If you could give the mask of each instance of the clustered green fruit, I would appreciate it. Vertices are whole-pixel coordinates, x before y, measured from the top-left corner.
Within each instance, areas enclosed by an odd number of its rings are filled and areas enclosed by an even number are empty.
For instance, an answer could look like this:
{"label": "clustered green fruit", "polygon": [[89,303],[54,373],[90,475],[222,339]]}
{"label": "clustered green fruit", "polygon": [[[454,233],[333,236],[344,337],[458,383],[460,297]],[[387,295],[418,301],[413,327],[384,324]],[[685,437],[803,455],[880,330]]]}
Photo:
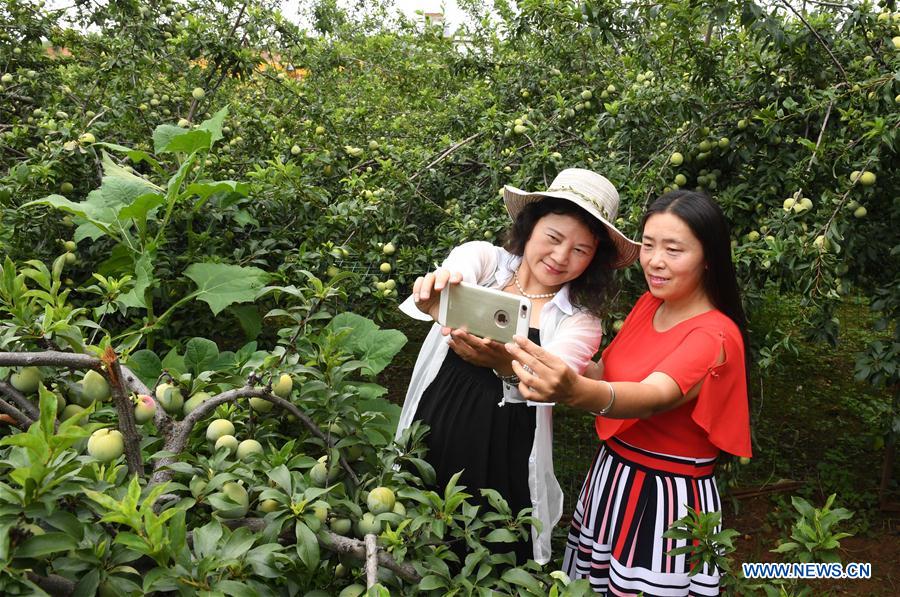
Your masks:
{"label": "clustered green fruit", "polygon": [[109,385],[105,377],[96,371],[90,370],[85,375],[81,383],[84,396],[90,401],[105,401],[111,396]]}
{"label": "clustered green fruit", "polygon": [[177,414],[183,411],[184,399],[182,393],[177,387],[170,383],[163,383],[156,387],[155,394],[158,402],[167,413],[172,414]]}
{"label": "clustered green fruit", "polygon": [[223,448],[228,450],[229,454],[234,454],[238,447],[239,443],[235,436],[230,434],[220,436],[215,442],[213,450],[218,451]]}
{"label": "clustered green fruit", "polygon": [[272,390],[275,395],[285,399],[289,397],[293,387],[293,378],[288,374],[285,373],[280,375],[278,381],[273,385]]}
{"label": "clustered green fruit", "polygon": [[317,487],[324,487],[329,483],[336,479],[338,472],[337,467],[331,467],[329,470],[328,456],[321,456],[316,463],[310,470],[310,478]]}
{"label": "clustered green fruit", "polygon": [[246,460],[255,454],[263,455],[264,451],[263,447],[260,442],[254,439],[247,439],[242,441],[237,445],[236,452],[237,457],[242,460]]}
{"label": "clustered green fruit", "polygon": [[206,433],[207,440],[211,442],[215,442],[223,436],[228,435],[234,436],[235,428],[232,422],[227,419],[216,419],[208,425]]}
{"label": "clustered green fruit", "polygon": [[10,382],[13,387],[24,394],[33,394],[37,392],[41,379],[40,370],[36,367],[24,367],[18,372],[12,374],[10,378]]}
{"label": "clustered green fruit", "polygon": [[90,456],[102,462],[109,462],[115,460],[124,453],[124,440],[120,431],[105,428],[94,431],[88,440],[87,449]]}
{"label": "clustered green fruit", "polygon": [[396,498],[394,493],[389,487],[379,486],[370,491],[367,500],[367,506],[370,512],[376,515],[384,513],[392,510],[396,502]]}
{"label": "clustered green fruit", "polygon": [[209,393],[201,391],[191,396],[188,400],[184,402],[183,409],[184,416],[187,415],[201,405],[206,400],[212,396]]}
{"label": "clustered green fruit", "polygon": [[227,505],[216,507],[216,511],[219,517],[229,519],[241,518],[246,515],[249,509],[249,495],[246,489],[240,483],[234,482],[227,482],[222,486],[220,497],[226,498]]}
{"label": "clustered green fruit", "polygon": [[156,411],[156,403],[151,396],[145,395],[139,395],[134,411],[135,420],[138,424],[142,424],[153,419]]}

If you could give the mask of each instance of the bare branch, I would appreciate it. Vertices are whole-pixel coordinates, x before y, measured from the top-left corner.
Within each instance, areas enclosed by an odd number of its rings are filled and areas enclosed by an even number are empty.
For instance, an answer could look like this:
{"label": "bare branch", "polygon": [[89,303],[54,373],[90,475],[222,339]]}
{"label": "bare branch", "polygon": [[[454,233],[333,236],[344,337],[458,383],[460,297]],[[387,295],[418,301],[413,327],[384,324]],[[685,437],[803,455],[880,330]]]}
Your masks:
{"label": "bare branch", "polygon": [[88,369],[101,370],[101,361],[89,355],[64,352],[51,350],[38,352],[0,352],[0,366],[48,366],[63,367],[71,369]]}
{"label": "bare branch", "polygon": [[798,17],[807,29],[813,34],[829,55],[831,59],[841,73],[845,81],[849,84],[849,80],[845,71],[825,41],[803,16],[800,12],[799,12],[785,0],[781,0],[782,4],[786,6],[794,15]]}
{"label": "bare branch", "polygon": [[29,418],[33,420],[39,419],[39,410],[35,404],[10,384],[4,381],[0,380],[0,393],[10,398],[21,411]]}
{"label": "bare branch", "polygon": [[[338,554],[345,554],[356,558],[362,561],[366,559],[366,544],[362,541],[344,536],[322,528],[317,534],[317,538],[321,547]],[[403,580],[413,583],[418,583],[422,579],[411,564],[398,562],[388,553],[382,549],[376,549],[376,555],[377,566],[390,570]],[[254,532],[264,531],[268,523],[263,519],[257,518],[245,518],[225,521],[225,525],[232,529],[244,526]],[[289,541],[297,541],[293,532],[280,536]]]}
{"label": "bare branch", "polygon": [[823,123],[818,136],[817,142],[809,163],[806,169],[808,173],[814,164],[816,156],[822,141],[824,133],[828,123],[833,104],[833,102],[829,102],[823,122]]}
{"label": "bare branch", "polygon": [[30,571],[27,576],[29,580],[51,595],[59,597],[72,595],[75,591],[76,583],[73,581],[60,575],[52,574],[46,577],[38,575]]}
{"label": "bare branch", "polygon": [[140,394],[153,396],[153,391],[148,388],[127,366],[120,365],[125,386],[132,392]]}
{"label": "bare branch", "polygon": [[366,551],[365,561],[366,583],[369,589],[378,582],[377,576],[378,566],[377,557],[379,550],[377,544],[377,539],[375,534],[369,533],[364,536],[365,553]]}
{"label": "bare branch", "polygon": [[115,352],[111,347],[107,347],[102,359],[107,365],[107,374],[110,381],[112,398],[118,415],[118,427],[124,438],[126,462],[132,474],[143,475],[143,466],[140,449],[140,435],[137,429],[134,417],[134,405],[129,398],[129,394],[125,386],[122,370]]}
{"label": "bare branch", "polygon": [[446,158],[462,146],[472,141],[481,136],[481,133],[477,133],[451,146],[443,152],[436,158],[426,166],[422,168],[410,176],[408,180],[411,182],[417,178],[421,173],[427,170]]}
{"label": "bare branch", "polygon": [[0,413],[1,413],[10,417],[14,420],[15,424],[24,429],[28,428],[34,421],[34,420],[25,415],[21,411],[4,400],[0,399]]}
{"label": "bare branch", "polygon": [[[366,558],[366,551],[365,544],[361,541],[339,535],[330,531],[322,530],[317,536],[321,547],[340,554],[348,554],[362,560]],[[383,550],[377,550],[377,566],[391,570],[399,577],[412,583],[420,582],[421,578],[410,563],[399,563],[389,554]]]}

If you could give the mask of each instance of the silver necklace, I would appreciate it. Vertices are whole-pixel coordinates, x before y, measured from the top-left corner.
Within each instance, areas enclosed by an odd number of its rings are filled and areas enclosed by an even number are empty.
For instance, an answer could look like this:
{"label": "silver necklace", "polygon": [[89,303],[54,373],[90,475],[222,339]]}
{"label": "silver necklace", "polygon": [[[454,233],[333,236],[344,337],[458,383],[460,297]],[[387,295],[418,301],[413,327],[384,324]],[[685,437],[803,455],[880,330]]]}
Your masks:
{"label": "silver necklace", "polygon": [[516,271],[514,274],[514,281],[517,288],[521,295],[531,300],[549,298],[554,297],[558,291],[550,293],[532,294],[526,293],[520,282]]}

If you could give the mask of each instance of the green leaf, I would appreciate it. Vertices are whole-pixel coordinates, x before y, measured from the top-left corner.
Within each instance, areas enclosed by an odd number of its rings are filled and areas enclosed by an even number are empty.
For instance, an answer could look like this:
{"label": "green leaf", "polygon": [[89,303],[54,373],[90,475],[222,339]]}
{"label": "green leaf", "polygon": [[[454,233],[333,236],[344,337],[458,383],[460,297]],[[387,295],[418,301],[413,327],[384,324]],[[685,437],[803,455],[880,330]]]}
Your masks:
{"label": "green leaf", "polygon": [[184,361],[185,367],[197,375],[210,368],[217,359],[219,352],[218,348],[215,342],[204,338],[195,337],[188,341],[185,348]]}
{"label": "green leaf", "polygon": [[226,559],[237,559],[243,557],[250,549],[256,540],[256,536],[247,527],[239,527],[230,535],[225,544],[220,547],[218,553],[218,557]]}
{"label": "green leaf", "polygon": [[159,357],[153,352],[146,349],[142,349],[131,354],[126,363],[139,379],[152,390],[154,387],[162,371],[163,366]]}
{"label": "green leaf", "polygon": [[309,570],[315,569],[319,562],[320,557],[320,553],[318,541],[315,535],[306,524],[298,520],[295,525],[296,545],[296,550],[299,557]]}
{"label": "green leaf", "polygon": [[213,520],[201,527],[194,529],[193,534],[193,538],[194,552],[199,559],[215,553],[219,541],[223,534],[223,527],[218,521]]}
{"label": "green leaf", "polygon": [[220,193],[235,194],[242,196],[247,196],[250,188],[248,184],[229,180],[222,181],[202,182],[189,184],[184,192],[188,196],[196,195],[199,199],[198,204],[202,204],[211,195]]}
{"label": "green leaf", "polygon": [[137,256],[133,266],[134,284],[128,292],[123,294],[118,297],[117,301],[127,307],[138,308],[145,308],[149,306],[146,303],[146,291],[154,284],[155,280],[153,266],[153,260],[154,256],[152,252],[146,251]]}
{"label": "green leaf", "polygon": [[431,591],[447,587],[447,584],[445,580],[439,576],[433,574],[424,577],[417,586],[420,591]]}
{"label": "green leaf", "polygon": [[334,333],[343,328],[351,330],[349,334],[344,335],[341,342],[346,351],[356,356],[367,364],[370,374],[378,374],[386,367],[405,344],[407,340],[404,334],[397,330],[381,330],[372,320],[357,314],[349,312],[345,312],[335,316],[326,328]]}
{"label": "green leaf", "polygon": [[78,543],[75,538],[63,533],[54,532],[30,537],[20,544],[14,551],[14,556],[24,558],[38,558],[59,552],[73,550],[78,547]]}
{"label": "green leaf", "polygon": [[197,129],[185,129],[174,125],[162,124],[153,131],[154,152],[158,154],[180,152],[190,154],[198,150],[209,150],[212,144],[212,136],[209,131]]}
{"label": "green leaf", "polygon": [[520,568],[513,568],[508,570],[507,570],[502,574],[501,579],[511,584],[521,586],[537,593],[541,593],[542,589],[540,582],[535,579],[530,573]]}
{"label": "green leaf", "polygon": [[198,130],[207,131],[210,135],[210,146],[224,137],[222,132],[224,121],[228,114],[228,107],[226,106],[219,110],[210,118],[204,121],[197,126]]}
{"label": "green leaf", "polygon": [[277,486],[281,487],[286,493],[290,495],[293,493],[292,486],[292,480],[289,469],[283,464],[281,464],[267,472],[269,479],[275,482]]}
{"label": "green leaf", "polygon": [[262,330],[263,320],[256,305],[233,305],[227,310],[235,316],[244,334],[245,338],[250,339],[256,338]]}
{"label": "green leaf", "polygon": [[519,537],[514,533],[507,529],[500,528],[492,531],[483,539],[488,542],[494,542],[511,543],[517,541]]}
{"label": "green leaf", "polygon": [[166,202],[165,196],[160,193],[147,193],[136,198],[132,203],[121,208],[117,214],[117,218],[120,222],[124,222],[132,219],[141,235],[146,233],[148,215]]}
{"label": "green leaf", "polygon": [[258,290],[265,286],[269,278],[269,274],[259,268],[238,266],[219,263],[195,263],[187,268],[184,274],[198,285],[195,296],[209,305],[215,316],[227,307],[235,303],[244,303],[254,301]]}

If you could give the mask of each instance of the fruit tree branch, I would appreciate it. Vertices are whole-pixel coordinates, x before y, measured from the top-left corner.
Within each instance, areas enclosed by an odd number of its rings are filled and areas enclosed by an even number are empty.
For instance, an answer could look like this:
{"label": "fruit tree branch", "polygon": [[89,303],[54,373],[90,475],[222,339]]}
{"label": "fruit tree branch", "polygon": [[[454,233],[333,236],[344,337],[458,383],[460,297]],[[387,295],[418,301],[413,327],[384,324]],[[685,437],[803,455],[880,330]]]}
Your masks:
{"label": "fruit tree branch", "polygon": [[422,173],[435,165],[450,155],[464,145],[469,143],[479,137],[483,133],[477,133],[449,147],[430,163],[413,174],[408,180],[411,182],[417,178]]}
{"label": "fruit tree branch", "polygon": [[92,369],[100,371],[102,361],[89,355],[49,350],[40,352],[0,352],[0,366],[53,366],[74,369]]}
{"label": "fruit tree branch", "polygon": [[68,596],[74,593],[76,585],[74,581],[59,575],[54,574],[44,577],[29,571],[28,579],[49,594],[55,596]]}
{"label": "fruit tree branch", "polygon": [[781,3],[785,6],[796,16],[797,16],[804,25],[816,38],[826,51],[842,75],[845,81],[849,84],[848,76],[842,66],[833,53],[828,45],[822,37],[798,11],[785,0],[781,0]]}
{"label": "fruit tree branch", "polygon": [[816,156],[822,141],[824,133],[828,123],[833,105],[833,102],[829,102],[823,122],[822,126],[819,133],[816,145],[806,170],[809,172],[814,164]]}
{"label": "fruit tree branch", "polygon": [[[320,430],[310,418],[292,403],[271,393],[270,388],[257,388],[250,385],[256,381],[253,375],[247,384],[242,387],[224,392],[205,400],[181,421],[171,423],[171,433],[164,434],[166,439],[162,450],[178,454],[184,450],[189,436],[195,424],[221,404],[235,401],[239,398],[261,398],[267,400],[289,412],[304,424],[312,434],[321,439],[330,447],[334,447],[334,442]],[[166,467],[175,461],[175,457],[164,457],[156,461],[153,474],[150,480],[151,485],[169,480],[173,473]],[[359,479],[344,457],[340,455],[340,465],[355,484],[359,484]]]}
{"label": "fruit tree branch", "polygon": [[364,536],[365,556],[366,585],[369,589],[378,582],[377,576],[378,564],[377,557],[379,550],[377,544],[377,539],[375,534],[369,533]]}
{"label": "fruit tree branch", "polygon": [[[12,418],[18,426],[24,429],[28,427],[35,421],[21,412],[21,411],[4,400],[0,398],[0,413],[8,416]],[[0,381],[0,384],[5,386],[6,384]]]}
{"label": "fruit tree branch", "polygon": [[39,419],[40,413],[36,405],[10,384],[4,381],[0,380],[0,393],[10,398],[21,411],[21,414],[27,415],[27,417],[33,420]]}
{"label": "fruit tree branch", "polygon": [[122,432],[124,441],[126,461],[130,472],[137,475],[143,475],[143,466],[140,449],[140,435],[135,424],[134,413],[134,406],[130,399],[123,377],[123,372],[115,352],[111,347],[107,347],[101,360],[107,365],[107,373],[110,383],[110,389],[118,417],[118,428]]}
{"label": "fruit tree branch", "polygon": [[[320,546],[334,553],[350,555],[360,560],[366,559],[366,544],[362,541],[337,534],[329,530],[323,529],[316,534]],[[382,549],[376,549],[376,555],[377,566],[390,570],[402,579],[414,584],[421,581],[421,577],[411,564],[398,562],[388,553]],[[268,523],[265,519],[255,518],[245,518],[226,521],[224,524],[230,528],[245,527],[254,532],[264,531]],[[290,532],[279,537],[289,541],[296,541],[296,536]]]}
{"label": "fruit tree branch", "polygon": [[[318,533],[317,537],[321,546],[335,553],[351,555],[361,560],[366,559],[366,547],[362,541],[342,536],[327,530],[323,530]],[[391,570],[399,577],[412,583],[418,583],[422,579],[410,563],[399,563],[388,553],[379,549],[376,556],[378,566]]]}

